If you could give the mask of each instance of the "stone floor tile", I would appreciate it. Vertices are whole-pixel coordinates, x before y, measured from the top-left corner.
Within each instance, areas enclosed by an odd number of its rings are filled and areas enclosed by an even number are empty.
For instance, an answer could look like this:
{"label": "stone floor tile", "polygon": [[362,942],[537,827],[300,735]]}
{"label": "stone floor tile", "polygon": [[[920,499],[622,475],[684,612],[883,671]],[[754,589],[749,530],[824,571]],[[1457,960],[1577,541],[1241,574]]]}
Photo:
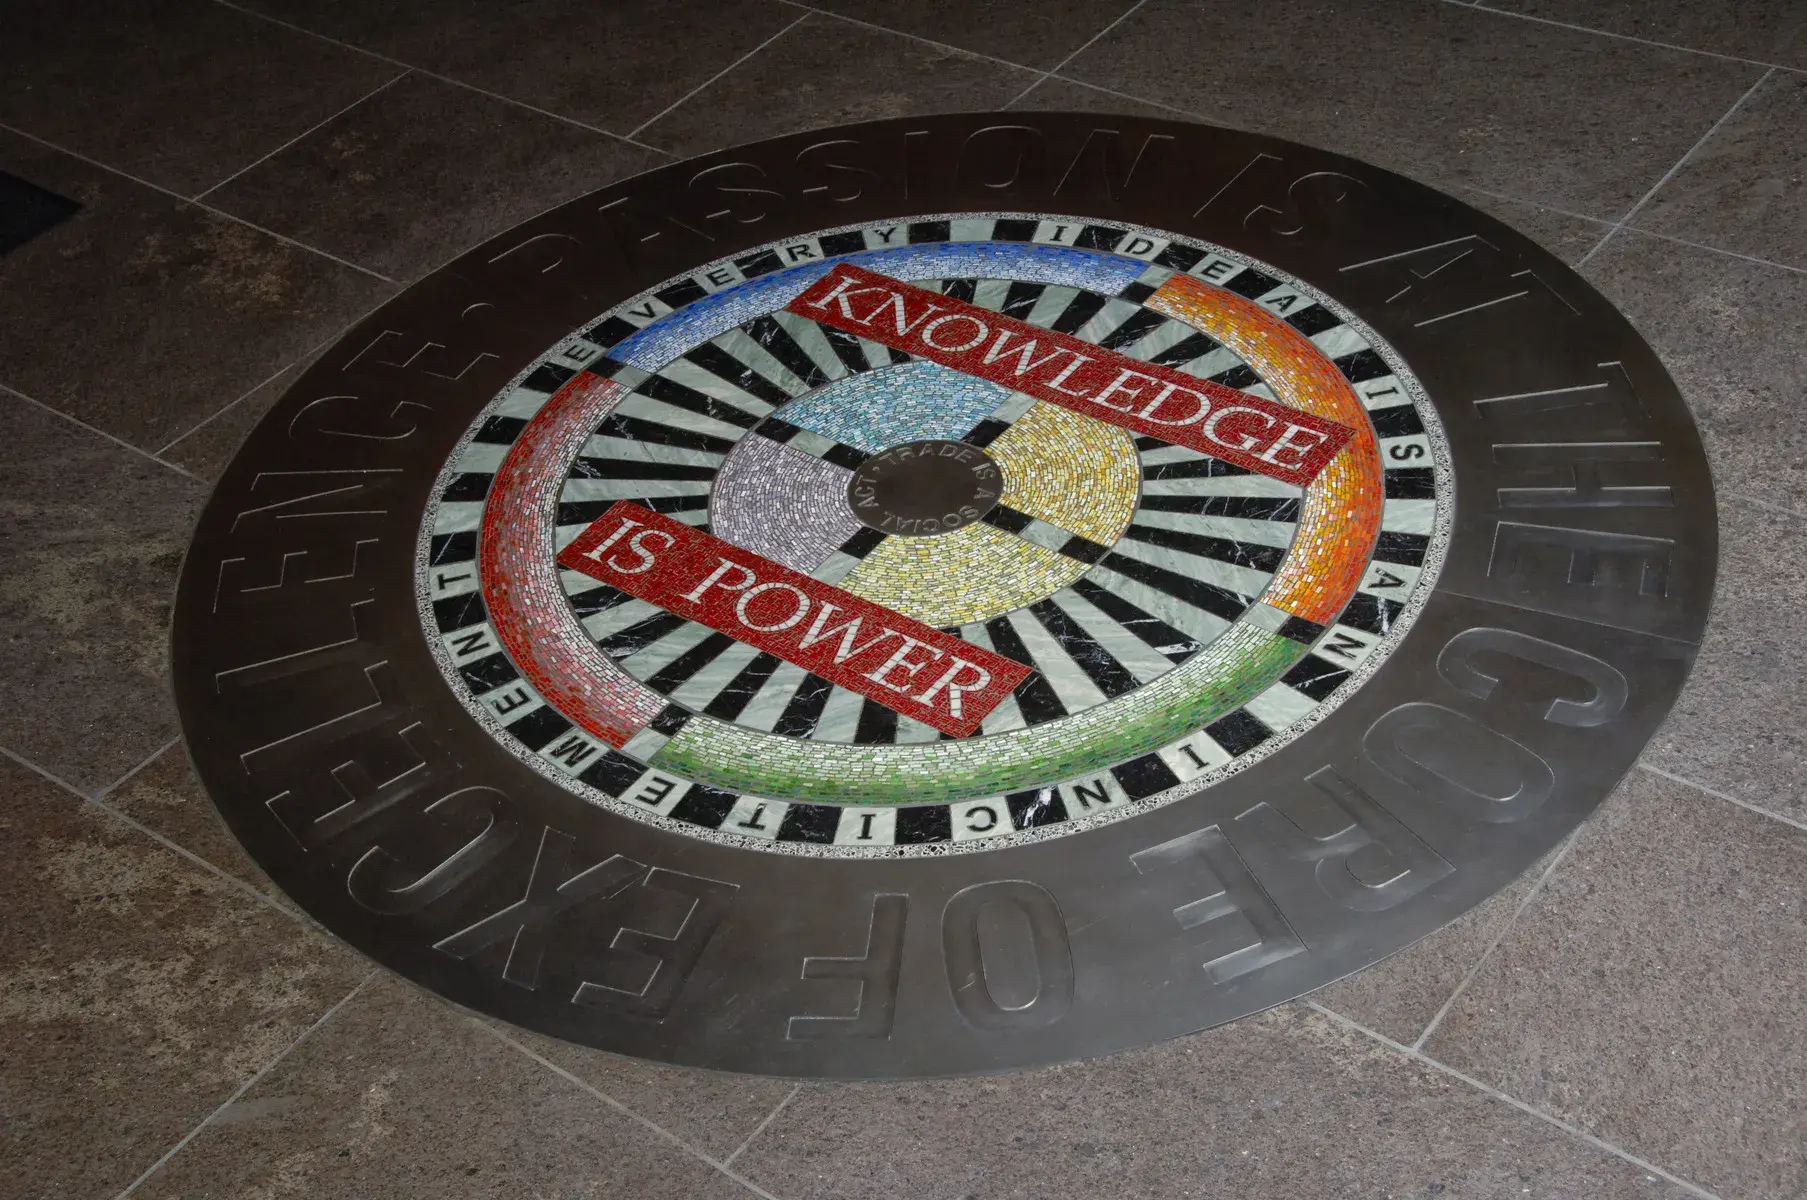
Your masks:
{"label": "stone floor tile", "polygon": [[1510,927],[1517,910],[1537,886],[1561,848],[1544,856],[1516,880],[1473,909],[1403,951],[1315,993],[1312,999],[1364,1026],[1408,1046],[1415,1043],[1471,970],[1480,963],[1489,946]]}
{"label": "stone floor tile", "polygon": [[1807,372],[1807,274],[1737,259],[1622,230],[1588,263],[1583,273],[1627,316],[1659,353],[1693,412],[1709,454],[1719,490],[1807,513],[1807,432],[1796,417]]}
{"label": "stone floor tile", "polygon": [[1303,1005],[1289,1005],[1213,1031],[1140,1051],[1041,1071],[899,1085],[808,1085],[734,1164],[750,1180],[789,1200],[983,1196],[984,1200],[1093,1200],[1098,1197],[1260,1197],[1451,1196],[1522,1200],[1526,1197],[1680,1197],[1680,1190],[1543,1122],[1410,1059]]}
{"label": "stone floor tile", "polygon": [[243,850],[213,806],[191,768],[184,748],[179,744],[169,748],[116,789],[106,794],[102,803],[136,821],[217,868],[240,879],[276,899],[284,900],[282,894]]}
{"label": "stone floor tile", "polygon": [[682,156],[807,129],[868,119],[999,108],[1026,89],[1035,78],[1034,73],[829,17],[813,16],[642,131],[640,140]]}
{"label": "stone floor tile", "polygon": [[405,982],[384,975],[369,986],[166,1164],[134,1194],[148,1200],[209,1196],[312,1196],[388,1200],[401,1197],[618,1197],[651,1200],[751,1200],[752,1193],[651,1130],[552,1072]]}
{"label": "stone floor tile", "polygon": [[1528,236],[1566,263],[1573,265],[1597,245],[1612,227],[1604,222],[1576,216],[1527,201],[1509,199],[1458,186],[1450,191],[1456,198],[1495,217]]}
{"label": "stone floor tile", "polygon": [[1807,1109],[1807,1044],[1800,1035],[1807,977],[1807,833],[1645,772],[1635,771],[1592,824],[1426,1045],[1424,1052],[1720,1195],[1790,1198],[1807,1190],[1802,1115]]}
{"label": "stone floor tile", "polygon": [[1735,502],[1721,504],[1719,577],[1711,615],[1698,660],[1670,716],[1645,751],[1644,762],[1798,821],[1807,821],[1807,799],[1802,782],[1807,773],[1807,643],[1798,615],[1807,605],[1807,519]]}
{"label": "stone floor tile", "polygon": [[392,285],[21,138],[0,131],[0,169],[85,206],[71,218],[0,259],[0,382],[138,446],[154,450],[260,383],[388,296]]}
{"label": "stone floor tile", "polygon": [[1050,0],[1025,6],[1017,0],[818,0],[815,7],[1034,68],[1052,69],[1133,6],[1134,0]]}
{"label": "stone floor tile", "polygon": [[159,456],[206,480],[216,480],[256,425],[299,376],[305,365],[297,364],[278,373],[275,377],[182,436],[162,450]]}
{"label": "stone floor tile", "polygon": [[[1579,217],[1527,201],[1514,200],[1465,187],[1455,187],[1450,194],[1520,230],[1571,265],[1602,239],[1611,225],[1605,222]],[[1206,120],[1062,78],[1048,77],[1010,107],[1016,110],[1110,114],[1117,113],[1163,119],[1202,121]]]}
{"label": "stone floor tile", "polygon": [[1479,0],[1482,6],[1695,49],[1807,69],[1807,9],[1796,0],[1739,0],[1735,3],[1701,3],[1696,0]]}
{"label": "stone floor tile", "polygon": [[210,204],[262,226],[399,279],[416,278],[483,240],[549,208],[665,161],[660,155],[521,107],[424,76],[411,75],[338,117],[208,197]]}
{"label": "stone floor tile", "polygon": [[500,1025],[508,1035],[658,1125],[720,1161],[732,1155],[796,1086],[791,1080],[668,1067],[602,1052]]}
{"label": "stone floor tile", "polygon": [[246,0],[249,8],[475,86],[617,133],[627,133],[667,108],[802,15],[800,9],[771,0],[702,0],[698,2],[645,4],[574,4],[564,0],[511,0],[504,4],[446,4],[436,0],[394,0],[376,5],[364,0]]}
{"label": "stone floor tile", "polygon": [[1635,218],[1638,227],[1807,270],[1807,136],[1807,75],[1777,71],[1714,135],[1698,148]]}
{"label": "stone floor tile", "polygon": [[1152,0],[1064,68],[1063,74],[1196,112],[1205,119],[1325,147],[1440,185],[1465,184],[1616,221],[1762,74],[1759,67],[1558,28],[1430,0],[1355,6],[1320,0],[1274,5],[1248,0],[1199,7],[1181,0]]}
{"label": "stone floor tile", "polygon": [[0,744],[90,792],[115,781],[175,736],[175,715],[168,697],[166,641],[170,601],[189,526],[206,492],[202,484],[0,390],[0,561],[0,678],[11,701],[0,713]]}
{"label": "stone floor tile", "polygon": [[72,19],[71,6],[51,0],[9,0],[0,45],[0,121],[186,195],[197,194],[275,149],[397,74],[396,67],[206,0],[93,0],[80,6],[80,20]]}
{"label": "stone floor tile", "polygon": [[0,912],[0,1045],[0,1123],[7,1149],[0,1156],[0,1195],[17,1197],[112,1196],[128,1185],[351,990],[370,968],[355,955],[12,762],[0,759]]}
{"label": "stone floor tile", "polygon": [[1024,95],[1008,106],[1014,110],[1052,112],[1077,112],[1103,114],[1124,114],[1174,120],[1198,120],[1180,112],[1059,77],[1050,76],[1039,82]]}

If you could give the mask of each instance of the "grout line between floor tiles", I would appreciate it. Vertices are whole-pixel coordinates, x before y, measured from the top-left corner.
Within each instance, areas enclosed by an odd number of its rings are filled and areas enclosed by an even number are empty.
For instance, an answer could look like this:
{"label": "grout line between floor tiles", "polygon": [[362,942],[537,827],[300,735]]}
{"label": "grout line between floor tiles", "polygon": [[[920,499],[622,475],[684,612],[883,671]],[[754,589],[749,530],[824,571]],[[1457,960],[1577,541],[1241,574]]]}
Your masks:
{"label": "grout line between floor tiles", "polygon": [[538,113],[543,116],[654,152],[666,158],[676,157],[669,152],[592,124],[510,97],[307,28],[225,0],[211,0],[216,4],[234,11],[340,47],[358,54],[404,68],[416,74],[514,106]]}
{"label": "grout line between floor tiles", "polygon": [[1807,512],[1783,505],[1779,505],[1772,502],[1747,496],[1737,495],[1728,495],[1723,498],[1728,502],[1745,504],[1798,519],[1807,520]]}
{"label": "grout line between floor tiles", "polygon": [[1761,806],[1756,805],[1698,782],[1640,761],[1636,764],[1638,768],[1654,775],[1748,810],[1754,813],[1807,832],[1807,823]]}
{"label": "grout line between floor tiles", "polygon": [[1771,77],[1777,68],[1770,66],[1656,182],[1607,232],[1595,245],[1574,264],[1574,269],[1578,270],[1635,218],[1659,191],[1676,175],[1695,153],[1708,142]]}
{"label": "grout line between floor tiles", "polygon": [[318,923],[307,913],[287,907],[250,883],[208,861],[105,801],[89,795],[73,784],[22,755],[4,746],[0,746],[0,756],[12,760],[68,792],[77,799],[96,808],[109,817],[131,828],[284,916],[337,941],[337,937]]}
{"label": "grout line between floor tiles", "polygon": [[1796,70],[1783,64],[1694,47],[1665,42],[1513,11],[1493,8],[1478,0],[1442,0],[1447,4],[1458,7],[1465,7],[1499,17],[1530,22],[1643,45],[1729,61],[1790,71]]}
{"label": "grout line between floor tiles", "polygon": [[1035,88],[1051,79],[1159,109],[1199,121],[1227,128],[1222,119],[1094,83],[1076,79],[1050,71],[1027,90],[1003,107],[1010,109],[1033,92]]}
{"label": "grout line between floor tiles", "polygon": [[572,1072],[531,1049],[486,1020],[473,1016],[467,1018],[475,1026],[614,1109],[651,1130],[674,1145],[749,1189],[766,1200],[779,1200],[767,1191],[684,1139],[652,1121]]}
{"label": "grout line between floor tiles", "polygon": [[1502,922],[1497,932],[1490,938],[1480,954],[1410,1047],[1415,1052],[1420,1050],[1490,959],[1496,948],[1517,925],[1521,917],[1540,895],[1545,885],[1564,860],[1587,825],[1585,821],[1568,835],[1555,854],[1552,860],[1508,918]]}
{"label": "grout line between floor tiles", "polygon": [[197,482],[205,482],[185,468],[165,460],[154,453],[98,428],[54,406],[41,401],[5,384],[0,382],[0,391],[27,403],[153,462]]}
{"label": "grout line between floor tiles", "polygon": [[109,816],[157,842],[164,847],[212,874],[278,913],[336,941],[339,937],[318,923],[310,914],[300,910],[287,907],[251,883],[210,862],[105,801],[91,799],[87,800]]}
{"label": "grout line between floor tiles", "polygon": [[[250,397],[312,354],[317,352],[329,343],[323,343],[294,361],[286,362],[268,377],[253,385],[244,392],[174,437],[155,452],[160,456],[167,453],[184,441],[237,407]],[[343,329],[335,337],[343,335]]]}
{"label": "grout line between floor tiles", "polygon": [[1097,31],[1094,35],[1051,68],[1045,71],[1004,107],[1009,108],[1019,102],[1048,79],[1054,76],[1113,29],[1126,20],[1146,4],[1148,0],[1135,0],[1137,1],[1113,20]]}
{"label": "grout line between floor tiles", "polygon": [[1718,1196],[1695,1184],[1559,1118],[1497,1089],[1413,1048],[1400,1043],[1310,999],[1305,999],[1305,1004],[1322,1015],[1377,1042],[1403,1056],[1462,1082],[1488,1096],[1509,1105],[1570,1135],[1686,1190],[1702,1200],[1721,1200]]}
{"label": "grout line between floor tiles", "polygon": [[283,365],[270,375],[166,443],[155,453],[161,456],[238,406],[286,372],[312,360],[340,340],[352,329],[367,318],[391,298],[386,297],[347,322],[326,338]]}
{"label": "grout line between floor tiles", "polygon": [[8,758],[86,802],[95,802],[88,793],[74,784],[23,755],[0,744],[0,757]]}
{"label": "grout line between floor tiles", "polygon": [[722,1161],[723,1168],[729,1166],[756,1140],[784,1109],[800,1092],[802,1086],[800,1082],[794,1086],[727,1158]]}
{"label": "grout line between floor tiles", "polygon": [[0,129],[44,146],[75,159],[173,198],[183,203],[264,234],[284,243],[385,282],[397,282],[375,271],[316,247],[292,238],[164,186],[10,125],[0,123]]}
{"label": "grout line between floor tiles", "polygon": [[1634,235],[1653,238],[1764,266],[1799,274],[1807,274],[1807,266],[1798,266],[1735,251],[1655,231],[1642,227],[1633,226],[1623,231]]}
{"label": "grout line between floor tiles", "polygon": [[[358,54],[404,68],[413,73],[545,116],[551,119],[622,141],[669,159],[677,157],[671,152],[586,122],[453,78],[306,28],[244,7],[229,0],[211,0],[216,4],[240,13],[343,48]],[[779,3],[827,18],[871,29],[936,47],[943,50],[1025,71],[1036,72],[1036,68],[1019,63],[871,22],[813,7],[798,0],[776,0]],[[1624,40],[1739,62],[1792,73],[1801,73],[1792,68],[1781,65],[1623,35],[1494,9],[1482,8],[1455,0],[1443,1],[1458,7],[1471,7],[1500,16],[1548,24],[1615,39]],[[1242,128],[1227,124],[1220,118],[1116,89],[1057,74],[1064,62],[1054,69],[1045,72],[1020,95],[1003,108],[1011,108],[1042,82],[1052,78],[1086,87],[1117,97],[1135,101],[1195,119],[1230,128]],[[1798,273],[1807,273],[1807,269],[1735,252],[1673,236],[1636,228],[1636,232],[1672,242]],[[1541,201],[1473,188],[1473,190],[1499,198],[1544,208],[1580,219],[1598,223],[1611,223],[1607,220],[1555,208]],[[97,166],[175,196],[179,195],[103,164],[39,139],[32,139]],[[369,274],[375,273],[302,243],[293,241],[251,224],[252,227],[295,245],[299,248],[319,254]],[[1120,17],[1118,22],[1142,5],[1139,3]],[[399,283],[395,280],[378,275],[387,282]],[[219,213],[231,219],[238,220],[229,214]],[[0,128],[10,128],[1,124]]]}
{"label": "grout line between floor tiles", "polygon": [[777,2],[793,8],[798,8],[822,17],[914,41],[966,57],[987,61],[1020,70],[1038,73],[1038,69],[1010,60],[936,40],[922,35],[886,26],[867,20],[811,6],[796,0],[777,0]]}
{"label": "grout line between floor tiles", "polygon": [[630,131],[626,136],[632,139],[661,119],[677,109],[771,45],[808,19],[812,13],[805,12],[744,54],[737,58],[727,66]]}
{"label": "grout line between floor tiles", "polygon": [[291,1052],[332,1019],[341,1009],[355,998],[380,972],[382,968],[374,968],[342,998],[235,1091],[118,1195],[115,1200],[126,1200],[134,1191],[211,1124],[217,1117],[259,1082]]}
{"label": "grout line between floor tiles", "polygon": [[116,780],[92,793],[88,798],[98,802],[111,795],[136,776],[170,749],[180,744],[183,739],[178,734]]}
{"label": "grout line between floor tiles", "polygon": [[1451,185],[1453,189],[1467,191],[1510,202],[1539,208],[1575,219],[1598,225],[1609,226],[1613,224],[1613,219],[1594,216],[1554,206],[1546,202],[1483,188],[1470,184],[1463,183]]}
{"label": "grout line between floor tiles", "polygon": [[250,171],[371,99],[411,73],[411,68],[404,68],[401,72],[331,115],[311,126],[261,157],[236,171],[193,197],[197,201],[203,200],[209,195]]}

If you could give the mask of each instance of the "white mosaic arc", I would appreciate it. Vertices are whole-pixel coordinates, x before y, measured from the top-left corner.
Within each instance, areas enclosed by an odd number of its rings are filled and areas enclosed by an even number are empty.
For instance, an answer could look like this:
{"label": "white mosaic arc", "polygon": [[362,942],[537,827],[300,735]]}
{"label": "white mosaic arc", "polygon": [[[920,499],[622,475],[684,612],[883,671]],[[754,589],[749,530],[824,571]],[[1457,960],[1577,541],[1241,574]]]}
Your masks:
{"label": "white mosaic arc", "polygon": [[[1334,710],[1390,653],[1423,606],[1438,571],[1449,530],[1451,485],[1447,443],[1420,386],[1395,353],[1330,299],[1268,267],[1215,246],[1129,225],[1100,226],[1043,214],[934,214],[773,243],[666,282],[613,309],[530,365],[479,416],[443,469],[424,520],[418,561],[419,609],[437,660],[467,709],[522,761],[584,800],[688,836],[793,855],[887,856],[963,852],[1075,833],[1190,794],[1272,753]],[[1157,764],[1141,774],[1170,785],[1137,794],[1124,786],[1122,763],[1042,781],[1015,794],[967,794],[935,804],[816,804],[806,795],[759,796],[702,784],[639,760],[625,786],[602,788],[583,778],[590,762],[655,757],[667,736],[647,728],[618,750],[573,728],[535,748],[509,730],[549,704],[522,680],[481,688],[466,669],[501,653],[492,630],[482,623],[442,631],[436,605],[473,593],[475,583],[436,587],[427,568],[440,542],[476,538],[484,501],[457,498],[460,478],[495,472],[509,448],[479,435],[505,422],[523,426],[549,399],[560,375],[611,357],[614,380],[632,388],[666,370],[758,423],[845,380],[899,370],[895,352],[862,338],[837,348],[786,316],[782,326],[806,357],[785,364],[745,328],[789,301],[761,261],[811,262],[846,256],[852,238],[866,251],[882,250],[924,226],[947,240],[914,244],[923,274],[897,274],[920,286],[969,288],[968,302],[1003,310],[1015,284],[1040,284],[1027,319],[1050,326],[1086,289],[1059,282],[1047,261],[991,278],[937,273],[933,246],[995,247],[1000,264],[1024,244],[1070,251],[1090,235],[1089,257],[1120,264],[1115,275],[1132,283],[1174,270],[1151,265],[1172,247],[1195,277],[1223,283],[1249,272],[1276,285],[1249,299],[1287,312],[1316,306],[1336,318],[1309,336],[1328,361],[1367,355],[1362,382],[1344,370],[1377,422],[1377,446],[1428,478],[1385,502],[1381,530],[1421,544],[1416,563],[1372,561],[1358,589],[1385,618],[1376,628],[1334,623],[1313,639],[1345,673],[1320,697],[1275,680],[1236,711],[1267,732],[1254,746],[1229,746],[1200,728],[1136,757]],[[817,434],[796,449],[748,433],[745,419],[700,415],[636,393],[634,410],[725,446],[677,445],[597,429],[579,456],[642,464],[645,478],[570,478],[564,504],[659,499],[676,519],[724,531],[716,485],[724,466],[758,442],[768,461],[817,463],[822,479],[839,479],[827,454],[842,441]],[[1290,554],[1290,532],[1242,516],[1183,513],[1203,495],[1248,505],[1282,503],[1299,492],[1257,474],[1207,475],[1208,493],[1149,471],[1191,454],[1176,447],[1143,446],[1136,515],[1150,541],[1124,542],[1123,560],[1230,580],[1255,593],[1272,574],[1158,545],[1165,534],[1200,535]],[[1084,573],[1097,596],[1058,588],[1058,607],[1093,644],[1106,646],[1138,691],[1173,671],[1162,648],[1132,636],[1097,600],[1132,596],[1160,609],[1150,585],[1101,566]],[[1057,667],[1055,691],[1082,711],[1112,703],[1045,626],[1020,605],[989,619]],[[696,710],[759,655],[737,641],[665,694],[673,704]],[[703,627],[684,621],[617,661],[644,680],[709,640]],[[778,698],[808,683],[802,668],[780,663],[740,715],[740,727],[770,739],[784,715]],[[947,743],[932,729],[898,717],[894,746],[979,747],[1028,724],[1022,705],[1010,699],[974,738]],[[853,694],[833,687],[802,746],[859,751],[861,746],[814,735],[850,738],[861,716]],[[782,393],[760,397],[717,375],[704,378],[682,354],[704,343],[722,346]],[[1273,631],[1287,616],[1256,601],[1240,617],[1211,624],[1192,616],[1190,657],[1236,628]],[[1073,333],[1102,344],[1145,310],[1108,292]],[[630,600],[583,620],[599,641],[661,615],[650,605]],[[1158,361],[1187,338],[1179,322],[1162,321],[1119,352]],[[1207,379],[1249,368],[1217,345],[1186,364]],[[707,794],[711,824],[683,816],[686,799]],[[987,620],[958,626],[977,645],[988,641]],[[995,242],[1005,224],[1032,230],[1027,241]],[[1273,395],[1259,377],[1234,381],[1252,394]],[[723,298],[695,309],[659,297]],[[561,546],[584,527],[575,520],[557,531]],[[568,594],[595,582],[564,572]],[[814,824],[800,840],[796,815],[807,810]],[[502,715],[496,705],[503,693],[520,699]],[[1103,228],[1112,244],[1095,249]]]}

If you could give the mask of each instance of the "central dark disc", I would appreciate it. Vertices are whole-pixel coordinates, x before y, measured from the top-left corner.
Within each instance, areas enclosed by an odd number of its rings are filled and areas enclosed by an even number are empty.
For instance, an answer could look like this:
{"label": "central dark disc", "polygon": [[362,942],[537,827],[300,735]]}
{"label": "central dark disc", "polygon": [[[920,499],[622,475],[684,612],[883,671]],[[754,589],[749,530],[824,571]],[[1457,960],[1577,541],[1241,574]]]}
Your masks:
{"label": "central dark disc", "polygon": [[980,520],[998,503],[1002,487],[1002,473],[982,450],[963,442],[932,439],[901,444],[874,455],[857,469],[848,484],[847,501],[854,515],[865,524],[884,533],[908,536],[942,535]]}

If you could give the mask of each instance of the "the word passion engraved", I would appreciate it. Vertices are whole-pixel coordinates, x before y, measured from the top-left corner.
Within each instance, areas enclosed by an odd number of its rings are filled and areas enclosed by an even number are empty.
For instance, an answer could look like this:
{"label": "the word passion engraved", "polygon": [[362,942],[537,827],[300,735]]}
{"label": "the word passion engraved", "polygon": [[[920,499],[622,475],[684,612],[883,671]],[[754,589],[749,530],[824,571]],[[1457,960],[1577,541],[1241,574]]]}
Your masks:
{"label": "the word passion engraved", "polygon": [[574,1040],[668,1061],[796,1075],[885,1076],[989,1071],[1111,1050],[1199,1028],[1297,996],[1430,932],[1547,852],[1612,787],[1682,684],[1711,591],[1711,495],[1691,425],[1659,365],[1614,312],[1549,257],[1481,215],[1386,173],[1287,144],[1188,125],[1012,114],[890,123],[783,140],[659,172],[551,214],[404,294],[311,368],[227,471],[184,566],[173,653],[184,723],[202,779],[253,856],[316,918],[394,968],[476,1009]]}

